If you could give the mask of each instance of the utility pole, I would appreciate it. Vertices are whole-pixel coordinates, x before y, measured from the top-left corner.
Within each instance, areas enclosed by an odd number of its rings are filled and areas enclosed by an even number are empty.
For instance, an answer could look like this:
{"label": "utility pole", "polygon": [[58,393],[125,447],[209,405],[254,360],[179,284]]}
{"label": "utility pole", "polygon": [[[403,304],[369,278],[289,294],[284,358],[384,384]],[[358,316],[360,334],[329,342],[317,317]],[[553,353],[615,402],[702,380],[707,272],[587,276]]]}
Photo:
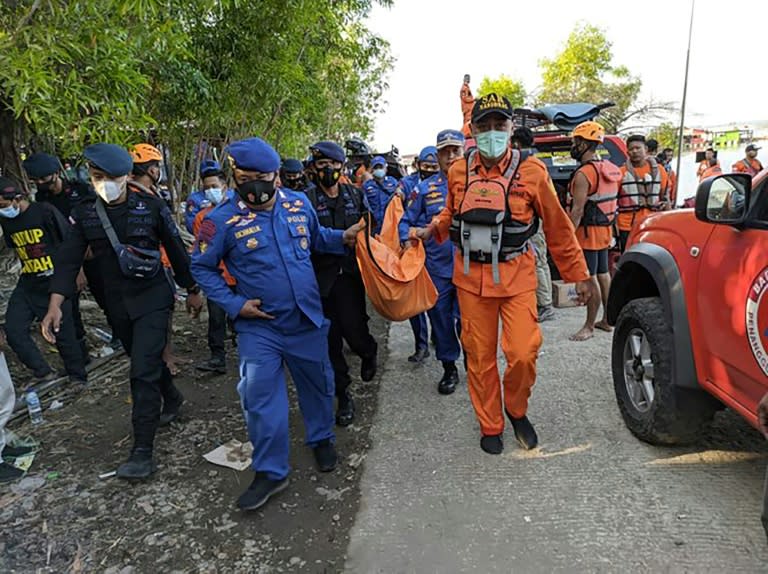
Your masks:
{"label": "utility pole", "polygon": [[683,95],[682,99],[680,125],[678,137],[678,155],[676,167],[677,180],[679,184],[680,176],[680,169],[683,150],[683,141],[687,92],[689,70],[690,52],[692,32],[694,16],[695,0],[691,0],[691,11],[687,51],[685,73]]}

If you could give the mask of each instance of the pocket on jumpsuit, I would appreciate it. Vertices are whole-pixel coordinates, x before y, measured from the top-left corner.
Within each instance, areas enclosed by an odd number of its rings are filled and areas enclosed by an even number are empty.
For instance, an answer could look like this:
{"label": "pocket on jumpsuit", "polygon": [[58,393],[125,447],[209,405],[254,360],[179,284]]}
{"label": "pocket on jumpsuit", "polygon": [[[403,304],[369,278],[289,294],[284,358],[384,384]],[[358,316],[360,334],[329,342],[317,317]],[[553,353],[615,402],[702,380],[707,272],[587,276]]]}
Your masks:
{"label": "pocket on jumpsuit", "polygon": [[241,361],[240,370],[240,380],[237,386],[237,390],[240,397],[241,406],[244,416],[248,412],[250,404],[251,407],[271,398],[272,389],[269,385],[259,384],[258,377],[258,373],[263,369],[263,365],[257,361],[252,359],[245,359]]}

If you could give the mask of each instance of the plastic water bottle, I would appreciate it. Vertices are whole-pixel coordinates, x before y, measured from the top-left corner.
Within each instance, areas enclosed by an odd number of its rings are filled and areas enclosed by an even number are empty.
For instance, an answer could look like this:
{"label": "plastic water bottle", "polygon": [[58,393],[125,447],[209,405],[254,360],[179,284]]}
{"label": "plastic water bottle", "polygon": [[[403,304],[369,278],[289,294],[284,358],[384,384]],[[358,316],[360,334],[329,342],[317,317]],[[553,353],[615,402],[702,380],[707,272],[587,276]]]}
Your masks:
{"label": "plastic water bottle", "polygon": [[31,390],[26,393],[26,402],[30,418],[33,425],[38,425],[44,422],[42,414],[42,410],[39,398],[37,394],[34,390]]}

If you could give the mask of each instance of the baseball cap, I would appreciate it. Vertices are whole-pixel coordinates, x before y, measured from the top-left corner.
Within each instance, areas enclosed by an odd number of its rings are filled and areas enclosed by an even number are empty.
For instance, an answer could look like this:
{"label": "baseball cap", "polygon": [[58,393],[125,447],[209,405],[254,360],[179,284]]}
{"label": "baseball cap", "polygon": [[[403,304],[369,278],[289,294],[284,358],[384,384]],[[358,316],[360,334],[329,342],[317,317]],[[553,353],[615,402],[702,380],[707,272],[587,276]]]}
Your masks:
{"label": "baseball cap", "polygon": [[760,149],[761,149],[761,147],[754,144],[749,144],[748,146],[747,144],[745,151],[747,152],[752,151],[756,151]]}
{"label": "baseball cap", "polygon": [[493,113],[499,114],[508,119],[512,118],[513,109],[508,99],[505,97],[495,93],[490,93],[476,100],[472,110],[471,121],[474,123]]}
{"label": "baseball cap", "polygon": [[458,146],[463,148],[465,144],[465,139],[463,135],[459,130],[447,129],[438,133],[436,144],[436,148],[439,150],[449,146]]}

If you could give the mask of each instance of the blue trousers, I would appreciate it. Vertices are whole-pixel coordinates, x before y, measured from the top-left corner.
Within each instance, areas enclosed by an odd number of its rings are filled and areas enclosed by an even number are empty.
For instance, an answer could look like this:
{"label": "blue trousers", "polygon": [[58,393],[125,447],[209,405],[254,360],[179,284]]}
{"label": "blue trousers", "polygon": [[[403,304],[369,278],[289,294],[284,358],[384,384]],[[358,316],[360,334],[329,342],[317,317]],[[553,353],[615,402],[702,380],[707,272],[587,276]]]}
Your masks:
{"label": "blue trousers", "polygon": [[409,319],[410,325],[411,325],[414,337],[416,352],[420,349],[424,349],[428,347],[428,338],[427,313],[422,313]]}
{"label": "blue trousers", "polygon": [[326,439],[334,439],[334,375],[328,356],[328,334],[329,324],[326,320],[322,328],[311,328],[295,334],[286,335],[266,326],[257,332],[238,332],[238,345],[240,356],[240,380],[238,390],[250,440],[253,445],[252,468],[274,480],[280,480],[289,474],[289,404],[283,362],[287,367],[295,384],[306,433],[306,444],[312,447]]}
{"label": "blue trousers", "polygon": [[431,276],[433,283],[438,291],[438,298],[434,307],[428,311],[430,321],[435,338],[436,348],[436,358],[440,361],[458,361],[461,349],[459,338],[461,330],[460,319],[456,289],[450,278]]}

